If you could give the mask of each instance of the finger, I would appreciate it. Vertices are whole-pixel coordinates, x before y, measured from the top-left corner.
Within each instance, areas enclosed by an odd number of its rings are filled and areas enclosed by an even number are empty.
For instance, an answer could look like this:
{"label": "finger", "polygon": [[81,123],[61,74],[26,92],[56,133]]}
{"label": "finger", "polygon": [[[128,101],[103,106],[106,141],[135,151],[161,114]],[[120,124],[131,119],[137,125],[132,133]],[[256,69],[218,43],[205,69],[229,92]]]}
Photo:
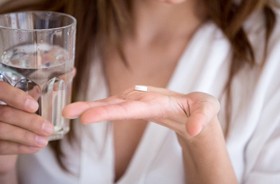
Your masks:
{"label": "finger", "polygon": [[[152,117],[157,117],[161,113],[162,105],[167,103],[168,98],[162,98],[166,96],[162,93],[171,95],[178,94],[165,89],[148,86],[140,86],[140,88],[144,87],[147,91],[139,89],[139,85],[134,88],[130,88],[120,95],[93,102],[80,102],[72,104],[66,107],[63,113],[64,116],[70,118],[76,118],[81,115],[81,123],[87,123],[105,120],[133,119],[144,119]],[[162,102],[161,106],[159,102]]]}
{"label": "finger", "polygon": [[178,95],[177,93],[161,88],[160,88],[149,86],[136,85],[134,88],[131,88],[127,90],[122,94],[118,96],[114,96],[100,100],[92,102],[78,102],[67,105],[64,109],[62,113],[65,118],[73,119],[77,118],[85,111],[89,109],[89,108],[102,106],[112,104],[117,104],[125,101],[126,100],[139,100],[144,97],[148,98],[153,96],[148,96],[147,97],[145,93],[142,92],[158,93],[168,95],[174,95],[174,94]]}
{"label": "finger", "polygon": [[16,143],[7,141],[4,141],[0,140],[0,154],[3,155],[20,154],[29,154],[34,153],[43,148],[39,147],[28,146]]}
{"label": "finger", "polygon": [[100,100],[92,102],[77,102],[67,105],[63,110],[62,114],[65,118],[72,119],[78,118],[82,113],[90,108],[107,105],[110,104],[114,104],[119,103],[124,101],[124,100],[114,96]]}
{"label": "finger", "polygon": [[34,87],[28,90],[28,96],[29,94],[32,98],[33,96],[33,99],[38,100],[42,94],[42,92],[41,88],[37,85],[34,86]]}
{"label": "finger", "polygon": [[148,106],[145,102],[137,101],[128,101],[130,102],[125,102],[114,104],[105,105],[96,107],[90,108],[83,113],[80,117],[81,122],[84,123],[88,123],[101,121],[108,120],[132,119],[148,119],[152,117],[158,117],[160,114],[159,110],[160,108],[159,107],[155,107],[156,104]]}
{"label": "finger", "polygon": [[205,122],[205,118],[204,115],[200,114],[202,115],[193,115],[189,118],[187,124],[186,122],[186,126],[187,134],[191,137],[197,136],[201,131],[202,131],[204,123],[202,122]]}
{"label": "finger", "polygon": [[90,108],[90,104],[87,102],[77,102],[70,104],[64,107],[63,112],[62,110],[62,114],[64,118],[73,119],[78,118],[81,113],[89,108]]}
{"label": "finger", "polygon": [[208,95],[205,99],[206,95],[202,94],[205,96],[200,98],[206,100],[202,100],[194,102],[190,105],[193,109],[190,109],[190,115],[186,124],[186,128],[189,135],[192,137],[196,136],[202,132],[205,127],[207,127],[210,122],[216,117],[218,112],[220,108],[219,102],[214,98]]}
{"label": "finger", "polygon": [[66,81],[72,80],[75,76],[76,74],[76,68],[71,69],[70,71],[63,74],[58,77],[60,79]]}
{"label": "finger", "polygon": [[48,137],[44,136],[40,136],[34,133],[24,129],[8,124],[2,123],[0,123],[0,140],[3,141],[16,142],[14,143],[22,144],[28,146],[39,147],[43,147],[47,145],[48,141]]}
{"label": "finger", "polygon": [[0,106],[0,122],[4,122],[7,124],[13,125],[32,132],[42,136],[50,136],[53,132],[53,124],[38,115],[29,113],[16,109],[14,109],[8,106]]}
{"label": "finger", "polygon": [[28,112],[36,112],[37,110],[39,105],[38,104],[32,97],[23,91],[12,86],[4,82],[0,82],[0,100],[3,101],[10,106],[14,107],[18,109],[24,110]]}

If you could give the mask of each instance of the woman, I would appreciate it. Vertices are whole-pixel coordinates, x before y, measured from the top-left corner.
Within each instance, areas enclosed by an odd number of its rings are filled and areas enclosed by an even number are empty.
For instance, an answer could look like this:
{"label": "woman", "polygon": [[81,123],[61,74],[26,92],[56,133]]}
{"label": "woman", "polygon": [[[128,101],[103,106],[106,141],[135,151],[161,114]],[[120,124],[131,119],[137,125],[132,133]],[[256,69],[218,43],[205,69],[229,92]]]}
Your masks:
{"label": "woman", "polygon": [[[77,17],[79,25],[78,29],[76,90],[77,102],[65,107],[63,114],[66,118],[75,119],[83,124],[74,123],[71,134],[60,142],[53,142],[46,148],[47,138],[50,133],[51,125],[33,113],[39,107],[31,97],[3,83],[0,84],[1,94],[0,98],[10,106],[1,107],[0,140],[0,153],[7,156],[0,156],[1,183],[117,183],[121,184],[134,183],[266,183],[280,182],[279,145],[279,124],[280,118],[277,108],[280,101],[278,73],[280,55],[277,50],[280,46],[279,39],[279,24],[278,15],[272,2],[249,0],[237,2],[227,1],[164,0],[128,1],[61,1],[51,4],[46,0],[41,2],[33,2],[11,1],[2,7],[2,12],[29,9],[48,9],[70,13]],[[6,135],[7,131],[18,133]],[[16,93],[18,98],[11,98]],[[27,155],[14,156],[23,153]]]}

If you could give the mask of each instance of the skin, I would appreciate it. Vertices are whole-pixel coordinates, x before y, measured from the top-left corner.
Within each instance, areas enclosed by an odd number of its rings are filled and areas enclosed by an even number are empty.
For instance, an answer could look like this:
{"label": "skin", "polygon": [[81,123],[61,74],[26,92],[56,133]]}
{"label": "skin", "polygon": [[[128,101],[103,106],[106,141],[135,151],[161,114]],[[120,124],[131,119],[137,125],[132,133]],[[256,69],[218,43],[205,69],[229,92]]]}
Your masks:
{"label": "skin", "polygon": [[[52,124],[41,117],[35,114],[38,108],[38,104],[36,100],[31,96],[26,93],[3,82],[0,82],[0,100],[5,102],[8,105],[1,105],[0,108],[0,156],[0,183],[17,183],[15,175],[15,166],[18,153],[19,154],[35,153],[47,145],[48,141],[48,136],[52,135],[53,129]],[[33,92],[34,96],[37,95]]]}
{"label": "skin", "polygon": [[[197,5],[195,0],[135,0],[133,7],[133,13],[134,23],[132,31],[123,38],[124,50],[129,63],[129,69],[123,64],[117,53],[113,48],[109,49],[110,55],[104,56],[104,70],[108,85],[110,97],[92,102],[77,102],[66,106],[63,112],[63,116],[71,119],[78,118],[85,124],[106,120],[113,121],[115,159],[115,181],[119,180],[125,172],[146,127],[147,122],[151,120],[176,132],[178,137],[178,141],[182,148],[188,183],[237,183],[227,152],[223,135],[217,115],[220,107],[218,102],[214,97],[204,93],[179,94],[165,89],[171,76],[182,53],[194,33],[204,21],[197,14]],[[34,153],[47,145],[47,138],[52,132],[52,124],[34,113],[38,107],[37,101],[25,93],[0,81],[0,100],[7,102],[7,106],[0,106],[0,163],[0,183],[16,183],[15,166],[17,155],[21,153]],[[148,92],[134,90],[134,85],[143,84],[148,86]],[[11,134],[6,132],[16,132]]]}

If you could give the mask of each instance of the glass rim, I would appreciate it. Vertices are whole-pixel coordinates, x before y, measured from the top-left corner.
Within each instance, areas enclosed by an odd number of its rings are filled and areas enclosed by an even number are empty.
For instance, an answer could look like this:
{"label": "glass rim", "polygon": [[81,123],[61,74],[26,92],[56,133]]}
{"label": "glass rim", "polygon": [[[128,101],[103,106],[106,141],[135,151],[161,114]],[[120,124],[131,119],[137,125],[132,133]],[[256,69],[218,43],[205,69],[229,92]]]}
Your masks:
{"label": "glass rim", "polygon": [[4,29],[16,31],[31,32],[38,32],[51,31],[56,30],[65,29],[69,28],[73,26],[76,26],[77,22],[76,18],[69,14],[55,11],[41,11],[35,10],[37,11],[21,11],[6,13],[0,14],[0,17],[14,14],[27,13],[31,13],[29,14],[36,13],[47,13],[59,15],[69,18],[71,21],[70,23],[64,26],[62,26],[51,28],[33,29],[27,29],[17,28],[13,28],[10,26],[4,26],[0,24],[0,29]]}

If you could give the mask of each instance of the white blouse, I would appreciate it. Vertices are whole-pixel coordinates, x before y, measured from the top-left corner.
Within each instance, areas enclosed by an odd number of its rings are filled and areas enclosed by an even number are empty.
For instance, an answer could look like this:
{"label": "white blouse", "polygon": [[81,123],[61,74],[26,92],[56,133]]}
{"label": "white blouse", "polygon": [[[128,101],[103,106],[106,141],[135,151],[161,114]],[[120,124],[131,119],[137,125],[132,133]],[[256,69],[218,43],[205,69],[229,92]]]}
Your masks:
{"label": "white blouse", "polygon": [[[232,86],[232,94],[233,98],[229,134],[226,140],[228,151],[237,177],[240,183],[249,184],[280,183],[280,51],[280,23],[277,18],[277,24],[270,41],[266,65],[262,70],[260,66],[253,68],[246,66],[234,79]],[[64,138],[62,149],[66,152],[64,161],[72,173],[65,172],[58,165],[52,152],[48,147],[33,155],[21,155],[18,162],[18,171],[20,183],[27,184],[114,184],[114,154],[111,122],[101,122],[83,126],[75,124],[79,138],[72,148]],[[168,85],[168,89],[182,93],[187,93],[195,91],[200,91],[209,93],[221,100],[222,108],[225,104],[225,99],[223,93],[223,88],[227,79],[227,75],[231,56],[231,49],[228,42],[216,26],[212,23],[208,22],[200,28],[194,36],[180,59],[172,77]],[[116,184],[185,184],[182,155],[175,133],[167,128],[150,122],[125,173]],[[108,96],[107,85],[102,72],[102,64],[97,59],[92,66],[88,95],[86,100],[90,101],[103,98]],[[264,23],[258,14],[254,14],[245,26],[250,35],[256,54],[256,58],[261,62],[262,50],[264,46]],[[225,112],[223,107],[220,113],[220,120],[223,128],[225,120]]]}

